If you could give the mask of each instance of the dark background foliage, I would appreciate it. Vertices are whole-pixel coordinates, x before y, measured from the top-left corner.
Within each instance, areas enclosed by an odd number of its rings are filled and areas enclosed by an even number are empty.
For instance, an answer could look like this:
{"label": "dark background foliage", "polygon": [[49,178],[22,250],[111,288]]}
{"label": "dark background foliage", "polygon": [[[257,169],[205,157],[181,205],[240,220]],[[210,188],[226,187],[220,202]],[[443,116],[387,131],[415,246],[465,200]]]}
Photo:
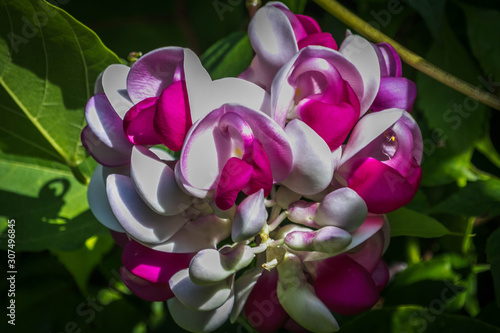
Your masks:
{"label": "dark background foliage", "polygon": [[[67,15],[38,0],[0,0],[0,239],[2,276],[6,276],[8,249],[15,250],[15,270],[16,332],[181,332],[169,316],[165,304],[145,302],[131,294],[119,279],[121,249],[113,243],[107,231],[93,218],[86,203],[86,183],[95,165],[79,145],[79,132],[83,126],[83,109],[97,74],[110,64],[125,59],[133,51],[147,52],[155,48],[172,45],[190,47],[198,54],[214,78],[237,74],[249,64],[253,55],[245,32],[250,18],[242,0],[134,1],[60,0],[58,6],[96,33],[108,49],[90,32]],[[500,113],[458,93],[405,65],[403,74],[417,83],[419,93],[412,115],[417,119],[424,135],[423,185],[411,204],[389,215],[393,237],[385,259],[394,272],[406,267],[387,287],[375,309],[354,317],[338,317],[343,332],[500,332],[500,157],[495,148],[500,147]],[[344,5],[400,43],[440,67],[476,86],[500,97],[500,6],[498,1],[448,0],[343,0]],[[340,44],[348,28],[310,0],[285,0],[293,11],[312,15]],[[39,11],[45,12],[48,20],[39,30],[24,26]],[[5,277],[0,280],[3,322],[7,320],[5,315],[9,285]],[[222,327],[219,332],[246,332],[248,328],[243,322]],[[9,242],[7,222],[15,218],[15,247]],[[19,37],[13,44],[11,32]]]}

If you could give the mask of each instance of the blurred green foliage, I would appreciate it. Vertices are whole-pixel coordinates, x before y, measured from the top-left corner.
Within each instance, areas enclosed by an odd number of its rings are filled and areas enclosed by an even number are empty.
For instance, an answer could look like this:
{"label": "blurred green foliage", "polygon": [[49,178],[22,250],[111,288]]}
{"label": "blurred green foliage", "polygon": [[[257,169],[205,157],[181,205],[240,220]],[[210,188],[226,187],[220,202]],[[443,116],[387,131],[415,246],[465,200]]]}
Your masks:
{"label": "blurred green foliage", "polygon": [[[121,249],[113,244],[106,229],[97,222],[88,209],[85,184],[96,164],[86,156],[79,141],[79,134],[84,125],[83,111],[97,76],[106,66],[126,58],[130,52],[146,52],[159,47],[173,45],[190,47],[198,54],[213,77],[236,76],[249,64],[253,56],[246,32],[249,18],[243,1],[169,0],[144,2],[59,0],[60,10],[40,0],[0,0],[0,207],[0,244],[2,261],[7,260],[8,219],[16,219],[16,332],[181,332],[170,317],[163,304],[142,301],[129,292],[119,278]],[[344,332],[500,332],[500,156],[496,150],[500,145],[500,114],[405,66],[404,75],[417,83],[419,94],[412,114],[420,124],[425,138],[422,188],[409,206],[387,215],[393,225],[392,244],[384,257],[393,271],[408,267],[398,274],[383,293],[378,308],[354,317],[337,316]],[[344,5],[397,41],[442,68],[474,85],[500,96],[500,7],[497,1],[451,0],[343,0]],[[295,11],[311,15],[340,43],[347,27],[308,0],[287,0],[286,4]],[[217,332],[245,332],[244,326],[227,324]],[[38,12],[45,13],[46,23],[39,14],[41,28],[26,23]],[[5,295],[9,286],[3,278],[0,283],[0,294]]]}

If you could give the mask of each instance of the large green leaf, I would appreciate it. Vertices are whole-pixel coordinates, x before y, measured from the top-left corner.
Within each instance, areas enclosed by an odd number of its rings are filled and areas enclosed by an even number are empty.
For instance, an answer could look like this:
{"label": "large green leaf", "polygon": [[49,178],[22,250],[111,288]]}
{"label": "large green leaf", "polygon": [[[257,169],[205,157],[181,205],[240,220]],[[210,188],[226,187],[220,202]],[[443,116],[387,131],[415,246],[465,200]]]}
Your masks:
{"label": "large green leaf", "polygon": [[498,307],[500,307],[500,229],[497,229],[488,239],[486,249],[488,262],[491,264],[491,271],[493,275],[494,281],[496,299]]}
{"label": "large green leaf", "polygon": [[402,333],[469,333],[473,332],[490,333],[499,333],[500,329],[478,320],[464,316],[450,314],[444,313],[441,306],[442,302],[438,299],[426,308],[411,305],[392,308],[386,308],[378,310],[372,310],[364,313],[358,316],[341,326],[342,333],[363,333],[367,332]]}
{"label": "large green leaf", "polygon": [[204,66],[210,74],[213,79],[217,79],[230,76],[237,76],[249,66],[253,56],[253,51],[247,34],[241,31],[237,31],[226,37],[218,41],[213,45],[201,56],[201,60]]}
{"label": "large green leaf", "polygon": [[307,0],[283,0],[280,2],[283,2],[293,13],[298,14],[302,14],[304,11],[305,7],[307,3]]}
{"label": "large green leaf", "polygon": [[448,198],[431,209],[431,213],[447,213],[468,216],[481,216],[485,215],[492,216],[500,215],[500,180],[493,179],[474,182],[470,182],[463,188]]}
{"label": "large green leaf", "polygon": [[484,89],[493,93],[499,89],[499,83],[494,81],[500,80],[500,64],[498,60],[500,57],[500,45],[498,42],[498,31],[500,31],[500,10],[482,9],[471,6],[464,6],[463,9],[466,19],[467,29],[467,33],[473,54],[479,62],[486,76],[482,78],[481,84]]}
{"label": "large green leaf", "polygon": [[[9,121],[16,121],[24,116],[35,126],[27,129],[26,140],[32,142],[39,134],[29,134],[35,128],[65,162],[68,166],[75,167],[84,159],[85,153],[80,141],[80,133],[84,125],[84,106],[93,93],[93,84],[99,73],[110,64],[120,62],[115,54],[105,47],[94,33],[62,10],[40,0],[0,0],[0,86],[10,97],[13,101],[5,102],[7,106],[15,103],[17,108],[9,107],[10,112],[16,115],[10,115]],[[8,130],[18,125],[2,123],[3,128]],[[6,112],[4,107],[1,112]]]}
{"label": "large green leaf", "polygon": [[391,237],[402,236],[413,236],[425,238],[440,237],[450,234],[449,230],[439,222],[429,216],[404,207],[387,214],[391,229]]}
{"label": "large green leaf", "polygon": [[[87,187],[79,183],[74,177],[69,168],[59,163],[27,157],[19,157],[0,153],[0,201],[4,203],[0,211],[0,225],[5,226],[7,219],[15,219],[16,241],[16,251],[38,251],[47,249],[69,251],[79,249],[89,237],[107,233],[107,229],[98,222],[89,210],[86,195]],[[0,237],[0,249],[6,249],[6,238]]]}

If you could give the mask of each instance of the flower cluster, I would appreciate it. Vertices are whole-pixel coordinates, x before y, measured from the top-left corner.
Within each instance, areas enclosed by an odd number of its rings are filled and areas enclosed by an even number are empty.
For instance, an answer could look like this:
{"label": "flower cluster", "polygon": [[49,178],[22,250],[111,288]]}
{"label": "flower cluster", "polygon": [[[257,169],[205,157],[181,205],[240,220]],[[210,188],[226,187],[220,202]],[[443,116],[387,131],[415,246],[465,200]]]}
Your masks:
{"label": "flower cluster", "polygon": [[107,68],[96,82],[95,91],[86,108],[87,127],[82,131],[82,143],[99,164],[89,184],[88,199],[92,211],[99,221],[111,230],[115,239],[123,248],[121,275],[125,284],[139,297],[152,301],[167,301],[169,310],[178,325],[192,332],[212,332],[229,319],[234,322],[242,313],[258,332],[273,332],[282,327],[294,331],[333,332],[339,329],[333,313],[351,315],[367,310],[375,304],[389,277],[387,266],[381,258],[389,243],[389,227],[384,214],[407,204],[414,196],[421,178],[422,138],[417,124],[409,114],[416,95],[414,83],[402,77],[400,58],[390,45],[370,43],[361,37],[349,33],[339,47],[330,34],[322,32],[314,18],[294,14],[281,3],[272,2],[257,11],[249,26],[249,35],[255,54],[252,64],[238,77],[212,80],[196,55],[188,49],[172,47],[158,49],[144,55],[131,66],[113,65]]}

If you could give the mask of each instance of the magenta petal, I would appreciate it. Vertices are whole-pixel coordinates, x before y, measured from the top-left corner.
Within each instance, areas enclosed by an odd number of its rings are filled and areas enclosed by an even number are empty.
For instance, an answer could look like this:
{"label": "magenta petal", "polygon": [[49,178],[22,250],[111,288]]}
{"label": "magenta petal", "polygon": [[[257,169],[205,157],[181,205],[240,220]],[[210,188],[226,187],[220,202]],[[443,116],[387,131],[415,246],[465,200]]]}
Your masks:
{"label": "magenta petal", "polygon": [[230,208],[234,205],[238,193],[246,186],[252,177],[253,167],[247,163],[237,158],[234,157],[229,159],[222,169],[220,178],[218,182],[215,194],[215,202],[218,207],[223,210],[226,210]]}
{"label": "magenta petal", "polygon": [[397,171],[383,163],[373,158],[367,158],[358,161],[353,167],[354,171],[348,179],[348,186],[357,192],[363,199],[366,202],[369,212],[379,214],[387,213],[397,209],[409,203],[416,193],[416,188],[404,177]]}
{"label": "magenta petal", "polygon": [[149,282],[166,284],[168,285],[169,281],[174,274],[181,270],[189,267],[189,264],[195,253],[171,253],[156,251],[137,242],[132,240],[126,246],[122,255],[122,262],[126,269],[135,275]]}
{"label": "magenta petal", "polygon": [[380,259],[377,266],[376,266],[375,270],[372,274],[372,278],[379,291],[380,292],[384,289],[389,279],[390,275],[389,269],[388,269],[387,265],[384,260]]}
{"label": "magenta petal", "polygon": [[308,125],[325,140],[331,150],[334,150],[340,146],[345,140],[357,121],[359,116],[359,109],[355,109],[352,105],[345,102],[338,105],[329,104],[314,100],[309,100],[300,104],[300,115],[303,121]]}
{"label": "magenta petal", "polygon": [[307,33],[302,23],[293,12],[289,10],[287,6],[281,3],[277,2],[274,2],[270,4],[270,5],[279,9],[285,14],[289,21],[293,29],[294,34],[297,41],[301,40],[307,36]]}
{"label": "magenta petal", "polygon": [[417,88],[414,82],[402,77],[383,77],[382,76],[378,93],[373,103],[370,108],[374,111],[378,111],[393,108],[403,109],[409,112],[411,111],[417,94]]}
{"label": "magenta petal", "polygon": [[88,125],[82,131],[81,135],[81,139],[82,143],[85,148],[94,159],[100,164],[104,166],[111,167],[120,166],[125,164],[130,163],[130,156],[132,148],[132,145],[130,145],[130,151],[123,152],[112,148],[103,143],[90,128]]}
{"label": "magenta petal", "polygon": [[320,33],[322,32],[320,27],[316,20],[311,17],[305,15],[295,14],[296,17],[302,25],[308,35],[311,35],[316,33]]}
{"label": "magenta petal", "polygon": [[363,266],[369,273],[373,273],[378,265],[384,249],[384,237],[383,232],[379,231],[367,240],[363,245],[361,249],[357,252],[348,254],[350,258],[354,260],[359,264]]}
{"label": "magenta petal", "polygon": [[153,302],[156,301],[164,301],[175,296],[172,292],[168,283],[154,283],[143,279],[135,275],[129,271],[124,267],[120,267],[120,273],[121,277],[125,285],[137,296],[145,300]]}
{"label": "magenta petal", "polygon": [[264,197],[266,197],[270,194],[273,183],[273,179],[269,159],[263,148],[261,143],[255,139],[252,143],[252,152],[246,156],[242,158],[253,167],[251,179],[247,187],[242,190],[246,193],[245,194],[249,195],[258,191],[261,189],[264,189]]}
{"label": "magenta petal", "polygon": [[323,303],[331,310],[342,315],[353,315],[369,309],[378,301],[379,297],[378,289],[369,273],[360,265],[346,255],[340,255],[335,257],[329,258],[321,262],[317,269],[317,277],[314,286],[316,293]]}
{"label": "magenta petal", "polygon": [[402,73],[402,67],[401,60],[398,54],[394,48],[390,44],[384,43],[380,43],[375,45],[375,50],[379,59],[381,70],[381,76],[384,77],[390,76],[391,77],[401,77]]}
{"label": "magenta petal", "polygon": [[154,118],[154,128],[159,138],[164,145],[175,151],[181,150],[185,137],[192,123],[185,81],[178,81],[166,88],[162,93],[158,101],[158,109]]}
{"label": "magenta petal", "polygon": [[279,302],[277,295],[278,271],[275,269],[271,271],[264,271],[258,280],[247,300],[244,309],[244,313],[250,324],[261,333],[273,333],[279,330],[288,320],[290,318]]}
{"label": "magenta petal", "polygon": [[127,90],[130,97],[135,104],[147,98],[154,97],[159,97],[162,91],[174,81],[174,77],[179,64],[184,59],[184,52],[183,48],[177,47],[166,47],[157,49],[142,56],[131,68],[127,78]]}
{"label": "magenta petal", "polygon": [[134,144],[143,145],[155,145],[161,143],[153,127],[158,98],[153,97],[144,100],[135,105],[128,111],[123,120],[123,127],[129,141]]}
{"label": "magenta petal", "polygon": [[335,41],[330,33],[317,33],[308,36],[299,41],[298,44],[299,50],[304,48],[310,45],[314,45],[323,46],[331,49],[336,50],[338,49],[337,45]]}

